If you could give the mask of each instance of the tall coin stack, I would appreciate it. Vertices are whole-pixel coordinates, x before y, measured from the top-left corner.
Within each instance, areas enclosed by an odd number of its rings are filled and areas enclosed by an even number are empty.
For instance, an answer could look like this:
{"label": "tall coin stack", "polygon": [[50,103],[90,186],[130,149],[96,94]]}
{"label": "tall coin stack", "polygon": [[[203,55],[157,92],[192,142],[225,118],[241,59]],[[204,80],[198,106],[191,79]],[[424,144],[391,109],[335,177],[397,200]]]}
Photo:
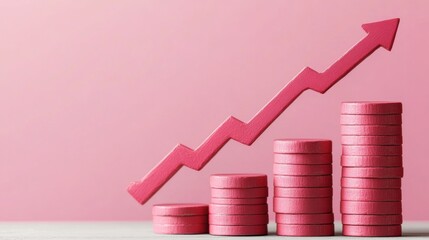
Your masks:
{"label": "tall coin stack", "polygon": [[341,208],[343,228],[343,235],[350,236],[400,236],[402,232],[401,178],[403,177],[402,152],[402,129],[401,124],[402,104],[397,102],[344,102],[341,107],[341,132],[342,152],[341,163],[342,167],[341,192]]}
{"label": "tall coin stack", "polygon": [[263,235],[268,234],[267,225],[269,221],[267,200],[268,194],[267,175],[263,174],[215,174],[210,177],[211,195],[211,203],[209,206],[209,233],[213,235],[230,236]]}
{"label": "tall coin stack", "polygon": [[276,213],[277,235],[288,236],[327,236],[334,235],[334,216],[332,210],[332,142],[329,140],[305,139],[282,139],[274,141],[274,212]]}

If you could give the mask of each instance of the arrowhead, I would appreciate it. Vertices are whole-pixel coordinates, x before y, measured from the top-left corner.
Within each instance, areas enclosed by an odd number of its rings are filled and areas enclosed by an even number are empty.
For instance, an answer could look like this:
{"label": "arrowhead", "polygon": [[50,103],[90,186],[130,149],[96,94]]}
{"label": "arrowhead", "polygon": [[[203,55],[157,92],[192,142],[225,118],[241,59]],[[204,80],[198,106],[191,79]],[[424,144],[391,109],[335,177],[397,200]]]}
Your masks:
{"label": "arrowhead", "polygon": [[373,35],[371,36],[376,39],[377,43],[384,48],[390,51],[392,47],[400,19],[399,18],[396,18],[392,19],[376,22],[364,24],[363,23],[362,27],[369,35]]}

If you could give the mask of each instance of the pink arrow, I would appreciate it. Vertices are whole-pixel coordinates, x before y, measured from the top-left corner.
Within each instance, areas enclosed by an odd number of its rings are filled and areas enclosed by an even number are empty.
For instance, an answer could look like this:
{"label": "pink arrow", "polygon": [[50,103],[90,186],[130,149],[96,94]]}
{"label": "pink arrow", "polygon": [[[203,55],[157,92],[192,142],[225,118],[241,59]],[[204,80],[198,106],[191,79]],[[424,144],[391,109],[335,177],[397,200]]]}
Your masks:
{"label": "pink arrow", "polygon": [[399,22],[398,18],[361,25],[368,34],[327,69],[324,72],[320,73],[308,67],[304,69],[290,82],[247,123],[245,123],[231,116],[216,129],[197,149],[193,150],[184,145],[179,144],[140,181],[131,183],[127,190],[139,203],[143,204],[151,198],[182,166],[186,166],[195,170],[199,170],[203,168],[226,143],[231,139],[235,140],[243,144],[251,145],[263,132],[301,93],[308,89],[323,93],[325,92],[354,68],[380,46],[390,51],[394,41]]}

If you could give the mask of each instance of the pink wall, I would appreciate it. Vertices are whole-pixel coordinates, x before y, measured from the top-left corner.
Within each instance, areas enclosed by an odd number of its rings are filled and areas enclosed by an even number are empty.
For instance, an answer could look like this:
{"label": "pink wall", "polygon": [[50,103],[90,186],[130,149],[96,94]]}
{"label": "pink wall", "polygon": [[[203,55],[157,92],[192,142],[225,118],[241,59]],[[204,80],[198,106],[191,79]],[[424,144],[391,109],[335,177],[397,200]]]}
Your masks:
{"label": "pink wall", "polygon": [[[406,169],[403,187],[404,216],[408,220],[429,220],[428,161],[429,109],[427,73],[429,50],[429,1],[424,1],[204,1],[53,1],[0,1],[0,220],[137,220],[150,218],[150,206],[155,203],[178,201],[207,202],[209,198],[208,176],[213,173],[236,172],[272,172],[272,139],[282,137],[307,137],[330,138],[335,142],[335,211],[339,217],[339,105],[343,100],[391,100],[404,102],[404,164]],[[145,206],[138,205],[125,191],[129,182],[140,178],[179,142],[195,147],[231,113],[246,122],[303,67],[310,66],[321,72],[350,47],[365,36],[360,24],[400,16],[401,21],[393,51],[378,50],[344,79],[324,95],[307,91],[250,148],[231,141],[201,173],[183,169]]]}

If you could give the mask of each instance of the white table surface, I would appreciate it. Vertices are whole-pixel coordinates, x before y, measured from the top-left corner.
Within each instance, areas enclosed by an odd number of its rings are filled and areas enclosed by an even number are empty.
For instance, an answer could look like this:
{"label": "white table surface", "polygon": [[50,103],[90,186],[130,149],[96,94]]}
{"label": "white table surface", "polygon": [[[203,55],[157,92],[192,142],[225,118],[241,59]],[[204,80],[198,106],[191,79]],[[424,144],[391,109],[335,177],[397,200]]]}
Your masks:
{"label": "white table surface", "polygon": [[[112,239],[200,239],[249,239],[259,238],[266,239],[279,239],[283,238],[292,239],[308,239],[310,238],[286,237],[275,236],[275,225],[271,223],[269,226],[270,232],[270,236],[250,237],[235,237],[213,236],[207,234],[201,235],[162,235],[153,233],[151,222],[0,222],[0,239],[29,239],[33,240],[38,239],[48,240],[55,239],[65,239],[94,240],[103,239],[107,240]],[[418,238],[429,239],[429,222],[407,222],[403,224],[403,237],[393,239],[403,239]],[[342,237],[340,233],[341,228],[341,224],[336,223],[336,236],[332,237],[322,237],[319,239],[339,239]],[[375,238],[378,239],[390,239],[388,238]],[[350,236],[348,239],[352,239]]]}

